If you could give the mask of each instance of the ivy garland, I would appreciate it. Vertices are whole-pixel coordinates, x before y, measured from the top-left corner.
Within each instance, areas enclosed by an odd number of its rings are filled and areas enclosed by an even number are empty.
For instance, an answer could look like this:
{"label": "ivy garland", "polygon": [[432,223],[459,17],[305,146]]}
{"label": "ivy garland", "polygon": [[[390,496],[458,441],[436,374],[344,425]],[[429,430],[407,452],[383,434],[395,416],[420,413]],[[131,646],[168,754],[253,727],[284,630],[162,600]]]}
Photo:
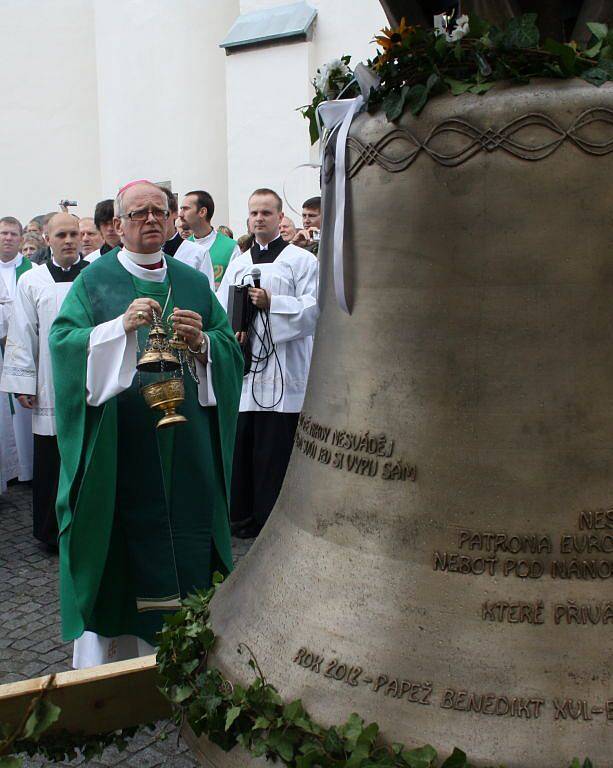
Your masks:
{"label": "ivy garland", "polygon": [[[158,660],[161,690],[173,707],[173,722],[181,728],[187,723],[197,736],[204,736],[227,752],[239,745],[254,757],[263,757],[291,768],[437,768],[473,768],[465,753],[457,747],[441,765],[435,749],[429,745],[409,750],[401,743],[385,744],[380,737],[378,723],[367,724],[358,714],[353,713],[343,725],[326,728],[315,722],[298,699],[285,704],[275,687],[267,681],[251,649],[244,643],[239,644],[238,653],[247,653],[255,679],[248,687],[230,683],[217,669],[208,669],[207,662],[216,640],[210,621],[210,602],[224,577],[215,573],[212,588],[187,596],[180,610],[168,617],[159,638]],[[62,732],[43,736],[57,720],[62,710],[45,698],[55,679],[52,675],[38,696],[32,701],[21,722],[16,728],[0,725],[0,768],[21,768],[20,752],[45,758],[51,762],[70,761],[82,756],[89,759],[98,755],[107,747],[113,745],[122,751],[139,727],[91,737]],[[569,768],[595,768],[590,760],[574,758]]]}
{"label": "ivy garland", "polygon": [[[432,97],[450,92],[454,97],[465,93],[484,94],[501,80],[527,84],[534,78],[566,79],[578,77],[598,87],[613,79],[613,30],[603,23],[587,23],[592,36],[586,47],[573,42],[561,43],[552,39],[541,41],[535,13],[527,13],[509,21],[504,29],[497,28],[474,14],[460,17],[451,33],[424,27],[407,25],[403,19],[398,29],[386,28],[375,38],[378,48],[376,56],[366,65],[378,78],[378,86],[371,88],[367,101],[368,112],[384,111],[389,121],[397,121],[406,110],[417,116]],[[313,81],[315,95],[311,103],[299,109],[309,122],[311,142],[315,143],[319,137],[316,112],[318,105],[327,100],[356,97],[360,89],[353,79],[349,57],[345,56],[321,67]]]}
{"label": "ivy garland", "polygon": [[[247,653],[255,679],[248,687],[229,682],[219,670],[207,668],[208,655],[215,646],[215,635],[211,626],[209,604],[222,578],[216,573],[213,587],[207,591],[200,591],[183,601],[183,608],[169,618],[161,634],[158,655],[162,692],[172,703],[176,725],[189,724],[196,736],[204,736],[227,752],[238,745],[248,751],[254,758],[263,756],[291,768],[434,768],[439,765],[437,753],[430,744],[413,750],[399,743],[388,745],[381,740],[377,723],[366,724],[357,714],[352,714],[344,725],[326,728],[315,722],[298,699],[285,704],[275,687],[267,681],[251,649],[241,642],[238,653]],[[441,768],[472,768],[464,751],[457,749],[442,763]],[[588,758],[582,763],[575,757],[570,768],[594,768]]]}

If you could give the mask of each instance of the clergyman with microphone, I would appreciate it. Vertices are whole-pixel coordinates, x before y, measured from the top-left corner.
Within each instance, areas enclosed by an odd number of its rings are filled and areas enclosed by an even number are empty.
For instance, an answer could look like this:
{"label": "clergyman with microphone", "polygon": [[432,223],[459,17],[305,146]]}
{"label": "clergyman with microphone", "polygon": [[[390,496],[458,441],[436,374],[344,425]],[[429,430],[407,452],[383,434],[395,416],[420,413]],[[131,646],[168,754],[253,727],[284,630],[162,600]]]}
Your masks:
{"label": "clergyman with microphone", "polygon": [[239,339],[250,355],[251,361],[243,381],[234,457],[231,502],[232,529],[236,536],[245,538],[257,535],[266,521],[276,501],[285,475],[306,390],[314,334],[319,313],[317,301],[318,261],[311,253],[282,239],[279,230],[283,215],[281,198],[274,190],[263,188],[255,191],[249,198],[249,230],[255,236],[252,248],[231,261],[217,293],[218,300],[227,310],[232,287],[250,282],[249,295],[253,310],[248,334],[239,334]]}

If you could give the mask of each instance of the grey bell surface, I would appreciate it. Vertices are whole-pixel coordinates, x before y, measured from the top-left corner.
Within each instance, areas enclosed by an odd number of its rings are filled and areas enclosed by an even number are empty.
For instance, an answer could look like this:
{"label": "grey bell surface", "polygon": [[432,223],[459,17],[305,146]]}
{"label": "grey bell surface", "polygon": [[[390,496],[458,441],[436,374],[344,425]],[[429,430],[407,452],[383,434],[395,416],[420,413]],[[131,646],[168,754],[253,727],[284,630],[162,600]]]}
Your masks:
{"label": "grey bell surface", "polygon": [[[475,764],[538,768],[567,765],[577,754],[606,767],[613,753],[613,600],[613,86],[596,88],[579,81],[538,81],[529,86],[497,85],[487,96],[436,97],[417,119],[407,114],[394,126],[382,114],[358,116],[351,129],[348,147],[344,270],[352,314],[341,312],[334,295],[331,222],[334,218],[334,153],[327,152],[323,169],[324,207],[321,307],[307,397],[282,494],[265,529],[242,564],[213,600],[213,625],[219,639],[212,662],[234,680],[249,681],[253,674],[235,647],[242,641],[251,646],[265,675],[287,701],[297,697],[322,724],[340,724],[353,712],[380,724],[384,738],[414,746],[430,743],[444,756],[458,745]],[[237,750],[227,754],[201,741],[201,760],[216,767],[264,764]]]}

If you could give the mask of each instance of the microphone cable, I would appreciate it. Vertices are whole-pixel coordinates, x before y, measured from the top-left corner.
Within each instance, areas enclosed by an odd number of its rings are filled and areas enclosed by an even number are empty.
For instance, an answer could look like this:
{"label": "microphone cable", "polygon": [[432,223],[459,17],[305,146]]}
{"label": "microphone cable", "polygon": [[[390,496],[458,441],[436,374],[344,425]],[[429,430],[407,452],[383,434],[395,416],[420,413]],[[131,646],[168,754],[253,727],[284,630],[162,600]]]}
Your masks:
{"label": "microphone cable", "polygon": [[[252,366],[249,372],[253,375],[251,386],[251,392],[254,402],[261,408],[267,410],[273,409],[282,401],[284,394],[284,381],[283,372],[272,334],[269,309],[258,309],[254,304],[247,334],[249,339],[252,333],[260,344],[257,355],[252,346]],[[281,386],[280,395],[272,405],[266,405],[260,402],[255,393],[255,376],[263,374],[267,367],[271,357],[274,358],[275,371],[273,373],[273,383],[275,379],[275,372],[279,371]],[[259,332],[256,323],[258,316],[262,321],[262,333]]]}

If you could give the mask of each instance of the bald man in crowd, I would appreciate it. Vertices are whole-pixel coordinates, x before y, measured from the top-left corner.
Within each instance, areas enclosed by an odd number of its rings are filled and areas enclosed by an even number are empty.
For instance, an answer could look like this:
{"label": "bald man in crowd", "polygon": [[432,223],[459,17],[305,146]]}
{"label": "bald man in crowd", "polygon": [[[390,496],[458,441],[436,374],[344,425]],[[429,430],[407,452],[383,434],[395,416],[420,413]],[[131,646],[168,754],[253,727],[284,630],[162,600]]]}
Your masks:
{"label": "bald man in crowd", "polygon": [[57,213],[47,223],[47,238],[52,258],[42,266],[26,272],[17,284],[12,315],[10,320],[6,345],[4,366],[0,386],[1,391],[15,393],[20,405],[32,413],[32,428],[34,440],[33,493],[33,534],[51,550],[57,549],[58,532],[55,508],[60,462],[57,444],[55,416],[55,399],[48,340],[50,328],[74,280],[88,263],[82,259],[79,252],[81,245],[78,219],[71,214]]}

